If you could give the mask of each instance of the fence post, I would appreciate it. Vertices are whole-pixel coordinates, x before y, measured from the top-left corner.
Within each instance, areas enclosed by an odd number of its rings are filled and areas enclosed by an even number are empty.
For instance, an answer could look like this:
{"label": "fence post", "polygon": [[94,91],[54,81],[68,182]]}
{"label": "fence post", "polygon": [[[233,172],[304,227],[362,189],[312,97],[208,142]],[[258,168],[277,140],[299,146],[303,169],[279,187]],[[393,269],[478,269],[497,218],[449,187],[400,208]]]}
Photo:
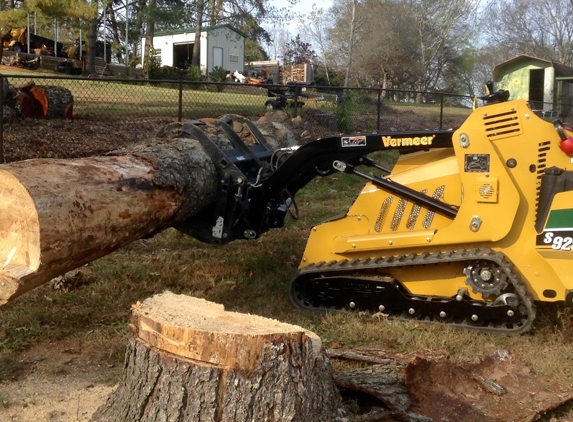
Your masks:
{"label": "fence post", "polygon": [[180,76],[179,81],[179,89],[178,108],[178,122],[181,122],[182,120],[182,99],[183,97],[182,92],[183,86],[182,82],[182,78]]}
{"label": "fence post", "polygon": [[439,129],[442,130],[443,122],[443,114],[444,100],[444,96],[445,95],[441,94],[440,99],[440,120]]}
{"label": "fence post", "polygon": [[298,115],[298,93],[299,89],[295,84],[294,91],[294,117],[297,117]]}
{"label": "fence post", "polygon": [[377,109],[377,123],[376,130],[379,131],[380,131],[380,127],[381,109],[381,103],[382,103],[381,99],[382,89],[378,90]]}
{"label": "fence post", "polygon": [[4,93],[4,76],[0,74],[0,95],[2,111],[0,118],[0,164],[4,164],[4,136],[3,138],[4,132],[4,108],[3,101],[4,103],[4,98],[7,93]]}

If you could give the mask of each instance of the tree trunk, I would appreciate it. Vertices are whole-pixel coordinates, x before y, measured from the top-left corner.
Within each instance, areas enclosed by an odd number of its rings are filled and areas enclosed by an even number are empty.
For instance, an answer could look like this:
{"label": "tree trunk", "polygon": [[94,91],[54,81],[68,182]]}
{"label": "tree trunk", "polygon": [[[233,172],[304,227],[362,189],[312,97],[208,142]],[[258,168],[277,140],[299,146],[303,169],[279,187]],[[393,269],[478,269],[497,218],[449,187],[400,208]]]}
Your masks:
{"label": "tree trunk", "polygon": [[73,97],[70,90],[64,87],[56,86],[41,86],[35,85],[30,88],[21,90],[20,101],[20,111],[24,117],[33,118],[62,118],[73,119]]}
{"label": "tree trunk", "polygon": [[[121,44],[120,36],[119,34],[120,32],[116,17],[115,10],[111,4],[108,9],[110,24],[111,22],[111,30],[113,39],[113,43],[119,47]],[[119,63],[123,63],[127,66],[128,65],[127,60],[123,60],[123,55],[119,49],[116,53],[116,57]],[[127,14],[127,8],[126,10],[126,16]]]}
{"label": "tree trunk", "polygon": [[[181,129],[181,124],[173,124],[164,129],[162,138],[154,138],[106,156],[77,159],[37,159],[0,165],[0,286],[0,305],[62,274],[108,254],[135,240],[150,236],[166,228],[178,225],[212,205],[219,188],[219,178],[211,159],[197,140]],[[262,117],[256,124],[273,148],[297,144],[289,128],[278,122],[289,118],[285,113],[278,111],[269,116]],[[199,126],[211,140],[224,150],[231,144],[228,137],[221,129],[206,124]],[[253,145],[252,133],[236,118],[231,126],[247,145]]]}
{"label": "tree trunk", "polygon": [[146,63],[146,60],[149,60],[150,56],[151,48],[153,47],[153,43],[155,28],[155,14],[156,0],[150,0],[147,9],[147,23],[145,35],[145,40],[143,52],[143,63]]}
{"label": "tree trunk", "polygon": [[[205,7],[205,0],[199,0],[197,4],[197,19],[195,31],[195,40],[193,45],[192,58],[191,64],[194,66],[201,66],[200,54],[200,50],[202,25],[203,16]],[[209,69],[205,69],[206,74]]]}
{"label": "tree trunk", "polygon": [[216,171],[210,159],[196,140],[185,138],[177,138],[169,140],[154,139],[136,146],[121,155],[67,160],[47,159],[28,160],[0,166],[0,259],[3,265],[0,271],[0,305],[48,281],[52,278],[107,254],[134,240],[145,237],[185,220],[210,204],[217,189]]}
{"label": "tree trunk", "polygon": [[91,421],[224,421],[228,422],[267,421],[345,421],[341,399],[333,382],[330,364],[318,337],[302,328],[253,315],[226,312],[222,306],[199,299],[165,292],[134,306],[123,378],[118,387],[92,417]]}
{"label": "tree trunk", "polygon": [[87,73],[91,75],[96,74],[95,62],[97,46],[97,36],[98,24],[99,22],[97,18],[95,18],[90,20],[90,23],[88,39],[88,48]]}
{"label": "tree trunk", "polygon": [[356,24],[356,10],[357,0],[352,0],[351,22],[350,29],[348,49],[348,60],[346,68],[344,87],[349,87],[351,69],[353,60],[353,50],[355,42]]}

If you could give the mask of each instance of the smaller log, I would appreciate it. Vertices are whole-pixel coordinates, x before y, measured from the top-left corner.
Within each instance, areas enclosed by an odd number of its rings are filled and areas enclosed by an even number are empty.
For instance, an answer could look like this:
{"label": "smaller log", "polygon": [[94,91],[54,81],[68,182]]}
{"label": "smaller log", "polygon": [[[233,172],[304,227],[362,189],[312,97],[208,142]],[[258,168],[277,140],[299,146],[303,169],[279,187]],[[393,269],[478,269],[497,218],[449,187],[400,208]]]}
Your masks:
{"label": "smaller log", "polygon": [[256,316],[224,311],[223,306],[195,298],[166,292],[155,296],[133,307],[129,341],[123,378],[118,387],[92,417],[92,421],[241,421],[309,421],[347,421],[341,398],[333,382],[330,364],[319,339],[316,335],[299,327]]}
{"label": "smaller log", "polygon": [[73,119],[73,96],[70,90],[64,87],[58,86],[43,86],[35,85],[27,89],[21,89],[20,106],[20,111],[24,117],[33,118],[62,118]]}

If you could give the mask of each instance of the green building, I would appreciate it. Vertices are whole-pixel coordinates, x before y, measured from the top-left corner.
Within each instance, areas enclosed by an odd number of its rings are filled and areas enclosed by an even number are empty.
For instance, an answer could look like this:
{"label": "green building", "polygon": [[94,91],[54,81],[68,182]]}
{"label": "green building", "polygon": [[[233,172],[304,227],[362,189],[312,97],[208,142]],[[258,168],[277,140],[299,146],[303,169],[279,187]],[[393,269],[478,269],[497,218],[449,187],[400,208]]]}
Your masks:
{"label": "green building", "polygon": [[568,116],[573,109],[573,68],[556,63],[550,60],[542,59],[526,55],[521,55],[495,66],[493,72],[494,82],[496,82],[496,89],[504,89],[509,91],[511,99],[523,99],[529,102],[530,108],[539,115],[546,117]]}

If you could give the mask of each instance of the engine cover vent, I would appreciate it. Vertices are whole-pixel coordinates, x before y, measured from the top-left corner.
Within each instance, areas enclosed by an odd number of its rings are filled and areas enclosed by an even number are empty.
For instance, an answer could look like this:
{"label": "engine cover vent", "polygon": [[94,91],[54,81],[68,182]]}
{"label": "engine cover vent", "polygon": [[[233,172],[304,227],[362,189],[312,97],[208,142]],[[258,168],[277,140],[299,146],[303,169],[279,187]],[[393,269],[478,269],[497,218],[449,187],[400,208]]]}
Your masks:
{"label": "engine cover vent", "polygon": [[493,140],[505,138],[518,135],[522,133],[522,127],[520,119],[518,117],[516,110],[512,109],[508,111],[492,115],[486,114],[483,119],[487,137]]}
{"label": "engine cover vent", "polygon": [[496,203],[498,200],[498,179],[495,177],[478,177],[476,181],[476,188],[477,186],[476,196],[477,202],[484,203]]}
{"label": "engine cover vent", "polygon": [[537,170],[536,198],[536,210],[538,209],[542,178],[545,173],[545,170],[547,166],[547,156],[551,148],[551,141],[545,141],[538,144],[538,158],[536,170]]}

